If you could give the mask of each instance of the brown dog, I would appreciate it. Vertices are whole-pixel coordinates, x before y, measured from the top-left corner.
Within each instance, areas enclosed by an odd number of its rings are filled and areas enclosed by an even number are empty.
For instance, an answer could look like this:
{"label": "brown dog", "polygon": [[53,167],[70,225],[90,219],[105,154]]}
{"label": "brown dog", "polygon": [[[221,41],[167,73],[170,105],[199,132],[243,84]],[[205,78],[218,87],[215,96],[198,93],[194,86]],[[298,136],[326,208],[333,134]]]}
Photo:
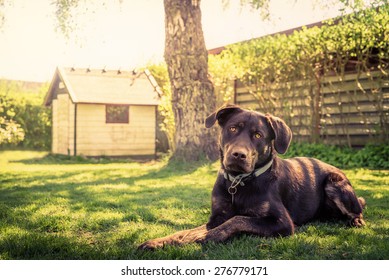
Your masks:
{"label": "brown dog", "polygon": [[300,225],[319,218],[331,218],[348,219],[351,226],[358,227],[365,225],[362,214],[365,203],[364,198],[357,198],[350,183],[346,177],[339,169],[315,159],[302,157],[283,160],[276,155],[286,152],[291,141],[292,135],[290,128],[280,119],[276,117],[246,110],[234,105],[227,105],[211,115],[206,120],[206,127],[210,128],[217,122],[222,128],[220,139],[221,167],[212,194],[212,212],[208,223],[195,229],[181,231],[166,237],[150,240],[140,245],[140,249],[151,249],[161,247],[168,243],[176,245],[197,242],[203,243],[209,241],[222,242],[239,233],[247,233],[265,237],[278,236],[286,236],[294,234],[294,225]]}

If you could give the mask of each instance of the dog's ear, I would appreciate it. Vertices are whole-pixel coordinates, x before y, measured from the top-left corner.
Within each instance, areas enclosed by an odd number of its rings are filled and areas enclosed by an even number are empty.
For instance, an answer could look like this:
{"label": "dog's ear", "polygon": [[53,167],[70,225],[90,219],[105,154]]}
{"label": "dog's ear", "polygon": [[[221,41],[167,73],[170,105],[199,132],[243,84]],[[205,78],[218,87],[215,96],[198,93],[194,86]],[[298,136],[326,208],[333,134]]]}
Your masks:
{"label": "dog's ear", "polygon": [[205,123],[206,128],[209,128],[213,126],[216,122],[217,121],[220,126],[223,126],[228,119],[234,114],[242,110],[239,106],[235,105],[230,105],[228,104],[221,107],[216,111],[210,115],[206,118]]}
{"label": "dog's ear", "polygon": [[279,154],[284,154],[287,150],[289,146],[292,139],[292,131],[282,119],[267,114],[267,118],[270,125],[274,133],[274,146],[276,150]]}

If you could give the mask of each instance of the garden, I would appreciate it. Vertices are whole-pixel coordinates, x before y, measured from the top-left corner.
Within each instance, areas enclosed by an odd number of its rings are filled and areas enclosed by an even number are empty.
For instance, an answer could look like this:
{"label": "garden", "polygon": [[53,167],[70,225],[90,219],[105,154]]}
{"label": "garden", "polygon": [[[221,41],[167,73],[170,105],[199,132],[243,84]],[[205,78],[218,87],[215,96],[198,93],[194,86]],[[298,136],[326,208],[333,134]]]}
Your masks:
{"label": "garden", "polygon": [[[96,159],[86,159],[81,157],[53,156],[46,152],[26,151],[1,151],[0,159],[0,259],[278,259],[389,259],[389,253],[389,170],[359,168],[347,168],[345,172],[359,196],[364,196],[368,205],[363,214],[368,225],[363,228],[350,228],[340,221],[313,222],[298,228],[294,236],[282,238],[265,238],[243,235],[223,244],[208,243],[204,245],[192,244],[181,247],[168,247],[154,252],[137,250],[137,246],[147,240],[206,223],[210,214],[211,192],[220,162],[211,163],[207,161],[188,163],[170,161],[166,158],[146,163],[132,162],[128,160]],[[296,154],[302,151],[302,147],[292,147],[289,154]],[[369,156],[369,151],[363,151],[353,155],[357,157]],[[331,155],[324,149],[320,149],[322,155]],[[342,154],[337,151],[334,163]],[[312,151],[316,150],[311,147],[304,150]],[[389,155],[387,150],[382,156]],[[349,160],[354,156],[348,154]]]}
{"label": "garden", "polygon": [[[160,139],[156,159],[142,162],[125,159],[75,157],[51,154],[51,110],[42,106],[48,85],[44,84],[33,90],[27,89],[17,82],[0,81],[0,260],[57,259],[107,260],[116,259],[194,259],[198,260],[233,259],[337,259],[389,259],[389,189],[388,102],[388,7],[366,11],[350,21],[328,23],[327,27],[308,29],[304,28],[290,36],[279,35],[259,41],[252,41],[227,47],[224,53],[209,59],[210,70],[217,92],[218,103],[231,102],[234,94],[232,81],[238,79],[247,86],[250,105],[274,113],[281,109],[282,117],[294,126],[294,131],[302,132],[305,127],[309,133],[298,136],[284,157],[303,156],[314,157],[341,168],[349,178],[358,196],[363,196],[368,204],[363,214],[367,225],[362,228],[350,228],[340,221],[313,221],[297,228],[293,237],[265,238],[243,234],[224,243],[191,244],[180,247],[171,246],[153,251],[141,251],[136,248],[144,241],[201,225],[207,222],[210,212],[212,188],[221,163],[203,158],[196,161],[176,160],[170,150],[174,144],[174,124],[170,88],[165,64],[148,66],[163,91],[158,117]],[[337,82],[343,82],[345,71],[354,71],[356,89],[345,86],[346,90],[327,93],[336,95],[331,104],[338,107],[329,112],[323,107],[322,78],[331,74]],[[357,148],[352,145],[354,131],[367,131],[366,127],[373,127],[363,138],[371,140]],[[308,81],[309,94],[293,103],[288,100],[288,94],[297,97],[302,85],[291,81]],[[378,78],[379,87],[364,88],[359,77]],[[346,137],[345,145],[334,145],[330,140],[335,137]],[[364,105],[371,105],[374,111],[361,111]],[[347,94],[350,101],[344,111],[344,98]],[[306,114],[305,118],[298,118],[299,112],[316,112]],[[318,135],[317,130],[327,131],[325,135]],[[279,94],[281,85],[285,85],[283,92]],[[361,94],[368,99],[360,99],[357,94]],[[306,101],[311,111],[304,108]],[[357,124],[346,124],[353,119]]]}

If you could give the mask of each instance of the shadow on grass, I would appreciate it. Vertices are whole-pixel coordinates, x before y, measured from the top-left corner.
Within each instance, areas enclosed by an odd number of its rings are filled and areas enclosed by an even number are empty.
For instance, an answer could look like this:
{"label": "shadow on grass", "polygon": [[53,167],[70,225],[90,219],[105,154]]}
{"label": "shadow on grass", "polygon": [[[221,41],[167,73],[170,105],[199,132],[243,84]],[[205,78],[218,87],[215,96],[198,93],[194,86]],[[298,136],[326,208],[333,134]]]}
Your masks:
{"label": "shadow on grass", "polygon": [[180,174],[186,173],[190,173],[202,166],[211,164],[208,160],[202,159],[198,161],[194,161],[190,162],[181,160],[177,160],[170,158],[166,155],[160,158],[156,159],[138,159],[135,157],[103,157],[105,156],[97,157],[71,156],[53,154],[46,154],[45,156],[18,160],[11,160],[10,163],[22,163],[28,165],[66,165],[89,164],[98,164],[104,165],[120,163],[134,163],[150,165],[159,162],[166,162],[166,164],[161,168],[155,171],[155,174],[162,174],[174,172],[180,172]]}
{"label": "shadow on grass", "polygon": [[49,154],[39,157],[17,160],[12,161],[10,162],[18,163],[31,164],[46,165],[59,164],[63,165],[80,164],[101,164],[120,163],[124,163],[141,162],[139,163],[150,161],[146,159],[126,157],[107,157],[103,156],[99,157],[70,156],[57,154]]}
{"label": "shadow on grass", "polygon": [[[117,177],[109,175],[119,173],[115,166],[96,171],[93,167],[77,171],[77,162],[74,171],[59,171],[50,173],[50,169],[46,172],[20,174],[8,172],[0,177],[0,259],[124,259],[141,255],[136,249],[136,245],[154,232],[156,227],[180,229],[193,227],[195,225],[183,217],[179,217],[175,220],[174,215],[179,215],[182,209],[187,213],[198,213],[193,215],[201,215],[202,207],[209,208],[211,186],[207,188],[197,186],[202,181],[191,180],[191,174],[201,167],[207,166],[206,171],[211,173],[208,162],[187,163],[170,161],[148,169],[139,175],[135,172],[126,173],[126,164]],[[41,159],[17,161],[26,164],[48,164],[53,159],[45,157]],[[160,215],[161,211],[169,212],[169,208],[173,209],[167,218]],[[56,165],[69,165],[69,163],[55,162]],[[87,176],[78,181],[80,174]],[[136,168],[142,169],[142,164],[137,164]],[[123,227],[125,232],[117,234]],[[172,183],[170,178],[175,178]]]}
{"label": "shadow on grass", "polygon": [[[123,165],[118,172],[116,165],[111,167],[107,164],[103,170],[93,169],[94,162],[88,159],[84,161],[92,167],[78,169],[79,162],[63,162],[55,158],[55,162],[51,162],[50,156],[39,159],[17,161],[26,165],[43,164],[67,165],[74,164],[74,170],[68,170],[35,174],[31,173],[22,174],[9,172],[0,177],[0,258],[7,259],[249,259],[389,259],[389,244],[386,219],[389,215],[388,203],[389,189],[381,196],[377,196],[373,186],[375,182],[368,182],[368,188],[357,190],[357,194],[365,197],[369,206],[364,213],[368,225],[366,229],[348,229],[341,222],[329,223],[315,222],[299,228],[294,237],[266,239],[244,235],[223,244],[192,244],[182,247],[171,246],[155,252],[136,251],[136,246],[147,239],[161,236],[186,228],[194,228],[207,220],[210,210],[210,194],[216,171],[205,161],[190,163],[171,161],[160,162],[144,170],[141,165]],[[112,160],[103,164],[124,163]],[[137,169],[127,173],[126,168]]]}

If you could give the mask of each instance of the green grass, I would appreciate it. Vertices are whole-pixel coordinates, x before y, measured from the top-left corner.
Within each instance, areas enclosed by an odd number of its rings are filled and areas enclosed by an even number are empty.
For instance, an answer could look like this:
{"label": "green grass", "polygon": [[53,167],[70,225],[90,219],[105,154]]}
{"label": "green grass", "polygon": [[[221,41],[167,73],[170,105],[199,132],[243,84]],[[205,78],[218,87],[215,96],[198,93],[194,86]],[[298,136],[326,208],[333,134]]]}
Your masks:
{"label": "green grass", "polygon": [[159,237],[183,229],[191,228],[205,223],[210,213],[210,196],[219,163],[210,164],[205,162],[193,164],[173,163],[166,160],[144,163],[136,163],[124,160],[88,160],[81,158],[53,157],[44,152],[14,151],[2,151],[0,155],[0,259],[389,259],[389,170],[373,171],[362,169],[345,170],[358,194],[366,198],[368,206],[365,212],[367,227],[360,229],[349,228],[339,222],[322,223],[314,222],[298,228],[295,236],[284,238],[265,238],[243,235],[223,244],[210,243],[205,245],[193,244],[181,247],[169,247],[152,252],[136,251],[137,245],[151,238]]}

